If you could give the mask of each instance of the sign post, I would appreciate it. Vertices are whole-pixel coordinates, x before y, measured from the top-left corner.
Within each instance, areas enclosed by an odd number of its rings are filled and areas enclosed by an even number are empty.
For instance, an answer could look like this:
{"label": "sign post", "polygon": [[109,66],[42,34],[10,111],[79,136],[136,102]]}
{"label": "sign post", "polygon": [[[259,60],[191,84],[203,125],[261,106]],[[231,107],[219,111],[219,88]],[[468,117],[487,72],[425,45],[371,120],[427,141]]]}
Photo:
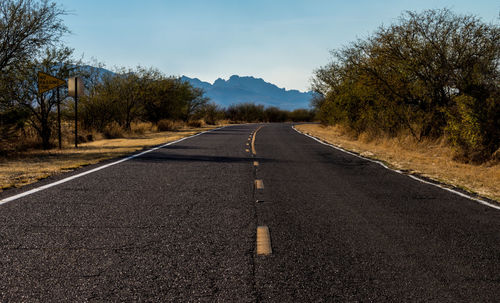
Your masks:
{"label": "sign post", "polygon": [[83,82],[81,78],[77,77],[73,77],[68,79],[68,95],[74,97],[75,103],[75,148],[79,147],[78,146],[78,96],[79,90],[81,94],[82,93],[84,92],[83,87]]}
{"label": "sign post", "polygon": [[56,93],[57,101],[57,111],[58,129],[58,143],[59,149],[62,149],[62,142],[61,129],[61,125],[60,106],[60,94],[59,87],[57,87],[57,95]]}
{"label": "sign post", "polygon": [[42,72],[38,72],[38,92],[41,98],[43,98],[43,93],[53,89],[57,87],[57,108],[58,130],[58,137],[59,149],[63,148],[62,147],[61,129],[60,108],[60,104],[59,87],[66,84],[65,80],[54,77],[48,74]]}

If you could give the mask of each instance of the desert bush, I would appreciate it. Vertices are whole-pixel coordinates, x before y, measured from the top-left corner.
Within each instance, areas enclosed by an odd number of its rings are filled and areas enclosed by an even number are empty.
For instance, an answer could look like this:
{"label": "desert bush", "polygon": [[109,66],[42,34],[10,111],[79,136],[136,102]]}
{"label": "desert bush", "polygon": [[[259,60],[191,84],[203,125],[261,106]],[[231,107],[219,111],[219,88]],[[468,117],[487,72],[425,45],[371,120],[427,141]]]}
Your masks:
{"label": "desert bush", "polygon": [[224,111],[221,107],[216,104],[212,102],[205,105],[201,111],[202,116],[205,122],[206,123],[210,125],[216,125],[218,121],[224,118]]}
{"label": "desert bush", "polygon": [[294,122],[308,122],[313,121],[315,115],[314,111],[310,110],[302,109],[298,109],[294,110],[288,114],[290,120],[292,120]]}
{"label": "desert bush", "polygon": [[500,144],[500,138],[498,128],[500,127],[498,119],[492,118],[492,111],[498,113],[500,109],[498,102],[490,98],[483,102],[473,97],[464,95],[454,98],[455,105],[452,109],[448,111],[448,124],[446,129],[449,136],[449,140],[457,152],[456,159],[466,162],[480,163],[490,159],[498,148]]}
{"label": "desert bush", "polygon": [[285,122],[288,118],[288,112],[280,109],[276,107],[269,107],[264,110],[264,116],[263,120],[267,122]]}
{"label": "desert bush", "polygon": [[84,143],[88,142],[87,137],[88,136],[82,135],[78,135],[78,143]]}
{"label": "desert bush", "polygon": [[122,138],[124,137],[124,131],[122,127],[116,122],[112,122],[110,123],[104,127],[103,134],[107,139]]}
{"label": "desert bush", "polygon": [[230,105],[226,110],[226,117],[233,121],[240,122],[261,122],[265,119],[264,110],[264,105],[257,105],[248,101],[247,103],[242,103]]}
{"label": "desert bush", "polygon": [[198,120],[190,120],[192,121],[188,121],[187,126],[191,127],[198,128],[202,127],[202,121]]}
{"label": "desert bush", "polygon": [[7,155],[26,150],[34,149],[38,149],[42,148],[42,143],[40,139],[36,130],[28,123],[16,132],[13,138],[9,138],[12,140],[7,140],[4,142],[2,142],[2,153],[0,154]]}
{"label": "desert bush", "polygon": [[137,122],[131,124],[131,132],[134,134],[142,135],[149,131],[151,131],[152,127],[152,123],[148,122]]}
{"label": "desert bush", "polygon": [[175,131],[179,129],[178,124],[171,120],[167,119],[163,119],[159,121],[158,120],[157,127],[158,131]]}
{"label": "desert bush", "polygon": [[329,64],[317,70],[312,83],[314,91],[323,96],[312,101],[317,112],[317,116],[323,124],[343,124],[359,134],[366,132],[382,133],[393,137],[406,130],[418,141],[439,138],[448,135],[461,160],[475,162],[486,162],[500,146],[500,118],[499,85],[500,25],[488,24],[473,15],[457,15],[447,9],[404,13],[395,24],[381,27],[365,39],[358,40],[338,50],[332,51],[333,58]]}

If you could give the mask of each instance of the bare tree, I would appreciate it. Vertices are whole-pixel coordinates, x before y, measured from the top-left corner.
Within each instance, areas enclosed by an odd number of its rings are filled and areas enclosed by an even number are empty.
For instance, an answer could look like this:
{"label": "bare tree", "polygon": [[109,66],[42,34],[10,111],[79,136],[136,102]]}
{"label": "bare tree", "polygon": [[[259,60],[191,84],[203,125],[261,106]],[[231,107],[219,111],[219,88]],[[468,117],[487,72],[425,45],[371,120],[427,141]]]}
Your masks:
{"label": "bare tree", "polygon": [[203,89],[198,88],[194,88],[189,85],[185,89],[183,86],[181,93],[184,95],[184,99],[186,103],[185,108],[184,118],[186,122],[192,118],[193,114],[202,109],[208,102],[210,98],[204,97],[204,93]]}
{"label": "bare tree", "polygon": [[66,13],[65,11],[54,3],[47,0],[38,1],[34,0],[2,0],[0,3],[0,72],[5,72],[9,67],[23,62],[39,53],[41,49],[56,43],[63,34],[69,32],[60,17]]}
{"label": "bare tree", "polygon": [[53,111],[57,104],[57,100],[54,91],[50,91],[42,94],[38,94],[37,83],[36,70],[42,71],[63,79],[67,78],[72,74],[76,67],[75,62],[72,57],[73,50],[66,47],[47,49],[43,55],[33,60],[24,63],[24,66],[20,70],[13,82],[16,86],[14,90],[14,101],[21,107],[27,110],[30,114],[28,122],[37,132],[42,141],[42,145],[44,149],[49,149],[53,125],[55,119]]}

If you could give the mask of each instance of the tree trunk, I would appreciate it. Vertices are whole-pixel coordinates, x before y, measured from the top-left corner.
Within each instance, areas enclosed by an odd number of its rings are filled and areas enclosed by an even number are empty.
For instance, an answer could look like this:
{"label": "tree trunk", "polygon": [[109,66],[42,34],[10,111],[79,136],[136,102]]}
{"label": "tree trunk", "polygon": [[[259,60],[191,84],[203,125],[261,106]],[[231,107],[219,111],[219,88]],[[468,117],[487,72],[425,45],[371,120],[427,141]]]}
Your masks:
{"label": "tree trunk", "polygon": [[47,119],[43,119],[43,121],[41,121],[41,132],[42,146],[44,150],[47,150],[51,148],[50,144],[51,130],[49,125]]}

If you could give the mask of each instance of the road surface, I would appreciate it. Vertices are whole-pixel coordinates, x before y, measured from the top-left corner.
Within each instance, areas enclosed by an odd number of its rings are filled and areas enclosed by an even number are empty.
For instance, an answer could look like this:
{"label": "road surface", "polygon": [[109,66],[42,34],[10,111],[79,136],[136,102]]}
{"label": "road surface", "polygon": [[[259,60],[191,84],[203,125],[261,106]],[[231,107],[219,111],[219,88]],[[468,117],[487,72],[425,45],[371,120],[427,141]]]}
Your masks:
{"label": "road surface", "polygon": [[[323,145],[293,130],[289,124],[251,124],[227,127],[190,138],[0,205],[0,302],[156,301],[161,302],[321,302],[372,301],[498,302],[500,295],[500,211],[389,170],[378,165]],[[2,199],[88,171],[104,164],[99,164],[45,180],[25,188],[0,193]],[[258,227],[267,227],[270,242],[256,237]],[[255,242],[264,243],[263,251],[258,250]]]}

